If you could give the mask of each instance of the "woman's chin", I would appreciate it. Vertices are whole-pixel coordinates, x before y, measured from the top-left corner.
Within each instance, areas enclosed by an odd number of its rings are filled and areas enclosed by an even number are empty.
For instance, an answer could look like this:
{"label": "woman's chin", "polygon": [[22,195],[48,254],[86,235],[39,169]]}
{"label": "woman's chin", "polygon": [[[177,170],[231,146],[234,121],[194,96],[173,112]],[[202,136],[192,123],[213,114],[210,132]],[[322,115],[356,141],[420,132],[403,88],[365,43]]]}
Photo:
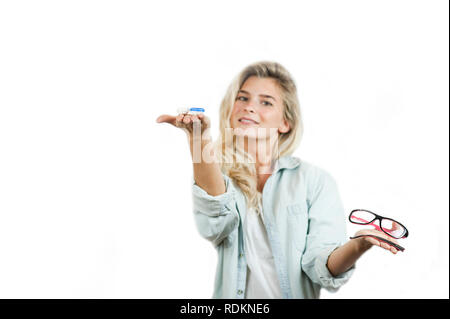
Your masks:
{"label": "woman's chin", "polygon": [[277,136],[278,129],[276,128],[271,128],[261,127],[257,125],[249,126],[245,125],[247,126],[241,126],[233,128],[233,133],[235,136],[239,136],[251,138],[267,139],[270,136]]}
{"label": "woman's chin", "polygon": [[236,136],[240,137],[257,138],[261,135],[261,128],[255,125],[256,126],[243,126],[237,127],[233,129],[233,134]]}

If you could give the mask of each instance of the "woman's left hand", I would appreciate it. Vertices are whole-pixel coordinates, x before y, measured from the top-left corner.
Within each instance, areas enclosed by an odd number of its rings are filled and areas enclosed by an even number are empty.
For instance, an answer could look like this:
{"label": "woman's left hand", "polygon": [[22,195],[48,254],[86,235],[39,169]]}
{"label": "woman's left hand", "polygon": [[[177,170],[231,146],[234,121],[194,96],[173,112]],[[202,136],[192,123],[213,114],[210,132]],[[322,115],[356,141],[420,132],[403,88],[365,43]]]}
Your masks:
{"label": "woman's left hand", "polygon": [[[378,246],[387,250],[388,250],[394,254],[395,254],[399,251],[393,246],[392,246],[385,242],[371,236],[364,236],[353,240],[359,240],[362,248],[367,249],[374,245]],[[355,237],[357,236],[368,235],[372,235],[384,238],[385,239],[396,244],[398,244],[397,240],[391,237],[380,231],[375,230],[371,229],[365,229],[359,231],[355,233]]]}

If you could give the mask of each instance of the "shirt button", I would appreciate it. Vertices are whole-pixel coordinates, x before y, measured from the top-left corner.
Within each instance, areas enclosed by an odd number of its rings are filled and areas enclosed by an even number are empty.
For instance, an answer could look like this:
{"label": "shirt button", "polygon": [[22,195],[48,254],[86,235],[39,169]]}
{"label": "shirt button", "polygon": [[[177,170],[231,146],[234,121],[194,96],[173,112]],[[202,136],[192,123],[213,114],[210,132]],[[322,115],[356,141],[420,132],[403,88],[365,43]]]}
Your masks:
{"label": "shirt button", "polygon": [[239,296],[240,295],[244,292],[243,291],[239,289],[237,292]]}
{"label": "shirt button", "polygon": [[239,256],[241,258],[245,255],[242,253],[240,253]]}

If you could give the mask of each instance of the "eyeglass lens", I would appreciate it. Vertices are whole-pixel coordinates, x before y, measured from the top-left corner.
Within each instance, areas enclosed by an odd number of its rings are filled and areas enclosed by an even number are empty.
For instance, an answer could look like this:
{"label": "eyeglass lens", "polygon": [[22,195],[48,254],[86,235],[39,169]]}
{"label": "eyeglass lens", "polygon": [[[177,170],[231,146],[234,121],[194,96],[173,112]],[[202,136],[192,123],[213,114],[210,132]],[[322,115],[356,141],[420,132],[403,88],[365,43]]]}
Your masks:
{"label": "eyeglass lens", "polygon": [[395,238],[401,238],[405,234],[406,230],[402,225],[395,221],[391,219],[387,218],[381,218],[380,225],[375,225],[376,215],[368,211],[362,210],[356,210],[351,213],[350,217],[350,221],[356,224],[366,225],[370,225],[374,226],[377,230],[386,232],[390,235]]}

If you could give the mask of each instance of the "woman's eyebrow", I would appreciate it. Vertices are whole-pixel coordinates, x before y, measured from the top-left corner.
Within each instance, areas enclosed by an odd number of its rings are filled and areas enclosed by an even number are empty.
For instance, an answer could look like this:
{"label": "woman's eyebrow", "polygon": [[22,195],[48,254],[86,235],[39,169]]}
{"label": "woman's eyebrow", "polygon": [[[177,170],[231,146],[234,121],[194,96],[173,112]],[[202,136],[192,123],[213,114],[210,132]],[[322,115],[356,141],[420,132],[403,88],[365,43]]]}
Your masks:
{"label": "woman's eyebrow", "polygon": [[[259,96],[261,96],[267,98],[271,98],[275,101],[277,100],[273,97],[269,95],[260,94]],[[237,93],[241,93],[250,94],[250,93],[244,90],[239,90],[239,92]]]}

